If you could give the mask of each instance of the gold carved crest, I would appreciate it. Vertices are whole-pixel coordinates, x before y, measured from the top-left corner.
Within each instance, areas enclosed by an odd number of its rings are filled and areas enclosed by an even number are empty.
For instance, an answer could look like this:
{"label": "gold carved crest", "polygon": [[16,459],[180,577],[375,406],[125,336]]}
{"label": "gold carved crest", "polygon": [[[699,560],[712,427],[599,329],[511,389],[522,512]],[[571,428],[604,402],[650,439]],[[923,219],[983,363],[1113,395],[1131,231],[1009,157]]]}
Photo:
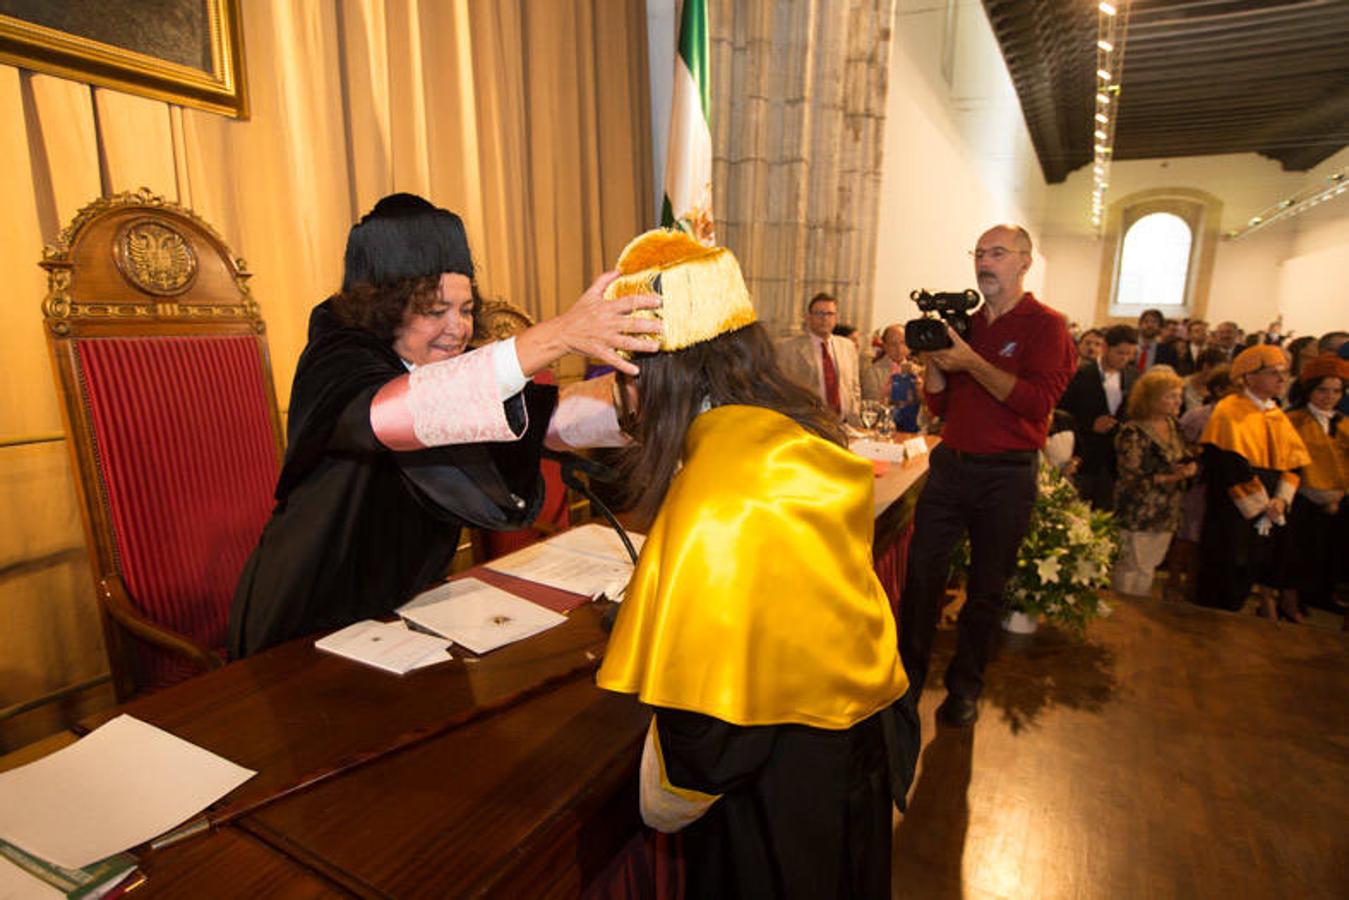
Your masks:
{"label": "gold carved crest", "polygon": [[172,296],[183,292],[189,288],[196,277],[198,266],[196,255],[189,242],[183,235],[160,219],[142,218],[131,221],[121,228],[113,244],[117,267],[129,282],[148,293],[161,296]]}

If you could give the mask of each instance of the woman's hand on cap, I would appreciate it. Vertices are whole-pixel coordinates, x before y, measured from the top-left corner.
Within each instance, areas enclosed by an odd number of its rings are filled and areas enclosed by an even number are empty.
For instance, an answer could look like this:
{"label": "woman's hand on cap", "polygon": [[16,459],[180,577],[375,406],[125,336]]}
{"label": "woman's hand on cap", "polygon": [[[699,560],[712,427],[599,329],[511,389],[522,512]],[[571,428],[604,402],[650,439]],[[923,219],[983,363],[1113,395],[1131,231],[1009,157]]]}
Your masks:
{"label": "woman's hand on cap", "polygon": [[573,352],[600,360],[627,374],[636,375],[638,368],[616,352],[653,352],[659,349],[659,341],[642,335],[660,334],[662,326],[658,319],[630,316],[635,310],[660,308],[661,298],[652,294],[633,295],[606,301],[602,293],[617,276],[618,272],[606,272],[598,278],[567,311],[522,333],[517,339],[517,352],[523,372],[529,376],[566,353]]}

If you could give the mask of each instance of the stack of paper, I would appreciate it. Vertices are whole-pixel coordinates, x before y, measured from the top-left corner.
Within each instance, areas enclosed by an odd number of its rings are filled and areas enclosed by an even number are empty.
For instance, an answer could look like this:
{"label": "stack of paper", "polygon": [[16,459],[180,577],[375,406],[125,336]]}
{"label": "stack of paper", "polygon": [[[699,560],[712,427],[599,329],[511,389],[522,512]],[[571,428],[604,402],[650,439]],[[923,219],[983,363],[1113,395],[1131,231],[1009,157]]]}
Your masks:
{"label": "stack of paper", "polygon": [[315,648],[396,674],[401,675],[418,668],[449,660],[448,641],[407,629],[401,622],[384,623],[373,620],[363,620],[316,641]]}
{"label": "stack of paper", "polygon": [[445,637],[475,653],[481,654],[552,628],[567,620],[562,615],[476,579],[466,578],[441,585],[419,595],[397,610],[404,619],[422,628]]}
{"label": "stack of paper", "polygon": [[[592,597],[602,592],[616,600],[632,575],[633,566],[616,533],[607,527],[592,523],[563,533],[547,541],[535,544],[509,555],[489,562],[487,566],[493,570],[574,593]],[[639,553],[644,539],[641,534],[629,533],[634,547]]]}
{"label": "stack of paper", "polygon": [[[252,777],[255,773],[132,717],[122,714],[72,745],[39,760],[0,775],[0,839],[49,866],[70,870],[92,869],[98,864],[111,867],[102,884],[105,890],[131,870],[120,854],[177,826]],[[42,895],[16,854],[0,855],[0,885],[25,882],[31,890],[19,896]]]}

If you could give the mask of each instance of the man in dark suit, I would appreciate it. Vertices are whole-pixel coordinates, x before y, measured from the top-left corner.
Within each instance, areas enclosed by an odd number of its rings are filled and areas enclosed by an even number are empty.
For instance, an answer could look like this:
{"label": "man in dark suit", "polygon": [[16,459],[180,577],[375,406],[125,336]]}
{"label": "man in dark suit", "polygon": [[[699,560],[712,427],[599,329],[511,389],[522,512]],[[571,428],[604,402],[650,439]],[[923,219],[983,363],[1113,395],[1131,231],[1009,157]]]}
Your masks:
{"label": "man in dark suit", "polygon": [[1173,369],[1177,366],[1178,360],[1173,349],[1163,342],[1162,334],[1164,322],[1164,317],[1158,309],[1146,310],[1139,316],[1137,334],[1137,368],[1140,373],[1155,365],[1160,364],[1170,365]]}
{"label": "man in dark suit", "polygon": [[1115,325],[1105,331],[1106,348],[1099,363],[1092,360],[1084,360],[1057,405],[1073,417],[1077,456],[1082,460],[1074,477],[1080,493],[1095,508],[1109,510],[1114,508],[1115,454],[1113,441],[1124,414],[1128,393],[1140,373],[1133,361],[1139,342],[1138,332],[1131,326]]}
{"label": "man in dark suit", "polygon": [[1186,344],[1175,367],[1178,373],[1183,376],[1192,374],[1199,370],[1199,357],[1207,347],[1208,330],[1206,321],[1200,319],[1192,319],[1186,325]]}
{"label": "man in dark suit", "polygon": [[1235,322],[1225,321],[1218,324],[1214,332],[1214,345],[1224,353],[1226,361],[1230,362],[1240,350],[1241,336],[1241,330]]}

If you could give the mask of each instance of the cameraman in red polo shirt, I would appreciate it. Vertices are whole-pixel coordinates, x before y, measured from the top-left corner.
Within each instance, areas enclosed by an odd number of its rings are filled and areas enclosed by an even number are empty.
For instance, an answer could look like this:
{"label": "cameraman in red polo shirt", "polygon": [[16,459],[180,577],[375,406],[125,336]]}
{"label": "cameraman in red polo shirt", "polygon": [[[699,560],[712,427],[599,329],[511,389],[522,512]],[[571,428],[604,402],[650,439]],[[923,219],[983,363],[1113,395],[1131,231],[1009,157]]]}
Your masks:
{"label": "cameraman in red polo shirt", "polygon": [[948,696],[937,710],[938,721],[962,727],[976,721],[985,665],[992,654],[1003,613],[1003,589],[1012,572],[1036,497],[1037,453],[1045,444],[1050,414],[1075,371],[1078,357],[1062,315],[1038,302],[1022,285],[1033,258],[1030,234],[1018,225],[999,225],[982,234],[973,253],[978,286],[986,302],[972,315],[967,342],[948,326],[953,347],[928,354],[924,392],[931,412],[946,419],[941,443],[932,454],[929,478],[918,502],[901,607],[900,651],[916,698],[922,691],[945,588],[951,551],[964,534],[969,533],[971,554],[966,601],[959,616],[957,649],[944,675]]}

